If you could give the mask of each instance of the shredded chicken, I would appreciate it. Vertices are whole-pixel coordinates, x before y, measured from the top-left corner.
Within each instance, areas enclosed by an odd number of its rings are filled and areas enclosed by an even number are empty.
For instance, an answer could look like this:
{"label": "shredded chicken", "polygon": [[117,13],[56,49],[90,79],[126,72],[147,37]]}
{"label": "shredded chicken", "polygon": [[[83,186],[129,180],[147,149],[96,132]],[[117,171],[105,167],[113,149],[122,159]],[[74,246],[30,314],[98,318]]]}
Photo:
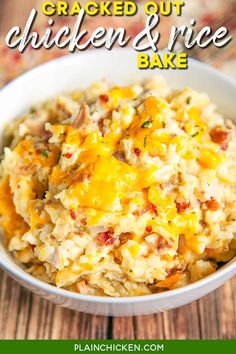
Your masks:
{"label": "shredded chicken", "polygon": [[73,127],[78,129],[79,128],[81,129],[86,126],[87,122],[88,124],[90,120],[91,122],[91,118],[89,108],[87,104],[86,103],[82,103],[82,104],[79,111],[74,120],[72,126],[73,124]]}

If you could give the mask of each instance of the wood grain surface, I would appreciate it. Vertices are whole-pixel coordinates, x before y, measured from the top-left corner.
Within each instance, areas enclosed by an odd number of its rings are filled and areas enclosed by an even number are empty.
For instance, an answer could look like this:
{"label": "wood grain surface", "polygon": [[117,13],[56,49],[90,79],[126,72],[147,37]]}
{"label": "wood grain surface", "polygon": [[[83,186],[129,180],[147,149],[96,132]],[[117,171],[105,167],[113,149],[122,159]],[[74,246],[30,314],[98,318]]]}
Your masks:
{"label": "wood grain surface", "polygon": [[[94,316],[68,310],[48,302],[29,292],[20,286],[0,270],[0,339],[51,339],[105,339],[109,338],[120,339],[214,339],[236,339],[236,278],[229,281],[221,288],[200,300],[175,310],[148,316],[142,316],[126,318],[113,318]],[[34,6],[41,3],[41,1],[25,0],[0,0],[0,33],[3,33],[15,24],[23,24],[28,16],[30,9]]]}

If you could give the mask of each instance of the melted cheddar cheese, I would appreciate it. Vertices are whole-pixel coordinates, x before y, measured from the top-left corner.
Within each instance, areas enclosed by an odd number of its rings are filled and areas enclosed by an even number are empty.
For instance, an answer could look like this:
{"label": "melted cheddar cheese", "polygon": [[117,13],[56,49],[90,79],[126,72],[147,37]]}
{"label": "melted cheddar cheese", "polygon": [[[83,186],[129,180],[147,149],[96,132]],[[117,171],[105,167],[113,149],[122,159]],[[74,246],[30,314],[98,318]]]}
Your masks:
{"label": "melted cheddar cheese", "polygon": [[[236,254],[235,232],[236,228],[236,140],[233,126],[214,111],[207,96],[189,89],[176,91],[169,89],[159,78],[153,78],[148,82],[126,87],[109,87],[103,82],[94,84],[86,90],[60,96],[34,108],[17,121],[13,139],[9,147],[5,148],[5,154],[0,166],[0,224],[10,250],[18,261],[25,264],[28,272],[44,281],[66,289],[89,295],[128,296],[141,295],[173,289],[190,283],[210,274],[217,269],[219,262],[228,261]],[[47,120],[42,130],[42,120]]]}

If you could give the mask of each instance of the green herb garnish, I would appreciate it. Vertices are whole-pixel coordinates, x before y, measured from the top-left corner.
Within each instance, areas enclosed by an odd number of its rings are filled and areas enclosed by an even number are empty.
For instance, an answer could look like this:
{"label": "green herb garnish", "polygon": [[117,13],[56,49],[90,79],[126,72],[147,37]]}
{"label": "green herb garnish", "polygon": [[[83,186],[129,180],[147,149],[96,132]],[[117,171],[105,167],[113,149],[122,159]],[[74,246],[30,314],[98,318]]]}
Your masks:
{"label": "green herb garnish", "polygon": [[160,123],[162,124],[162,128],[165,128],[166,127],[166,123],[163,121]]}
{"label": "green herb garnish", "polygon": [[144,141],[144,147],[148,146],[147,145],[147,140],[148,136],[146,135],[145,134]]}
{"label": "green herb garnish", "polygon": [[48,158],[49,157],[48,152],[44,149],[41,150],[41,155],[45,157],[46,158]]}
{"label": "green herb garnish", "polygon": [[140,126],[144,129],[147,128],[148,128],[152,125],[152,121],[150,120],[146,121]]}
{"label": "green herb garnish", "polygon": [[198,136],[199,134],[199,132],[194,133],[193,135],[191,135],[193,138]]}

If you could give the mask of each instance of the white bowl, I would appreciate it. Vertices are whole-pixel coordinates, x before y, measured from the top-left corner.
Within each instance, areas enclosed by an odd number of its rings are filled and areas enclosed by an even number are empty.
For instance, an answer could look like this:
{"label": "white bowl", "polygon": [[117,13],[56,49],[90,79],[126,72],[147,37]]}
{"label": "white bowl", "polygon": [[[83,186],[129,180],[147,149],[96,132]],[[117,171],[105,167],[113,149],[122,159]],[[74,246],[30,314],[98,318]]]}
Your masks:
{"label": "white bowl", "polygon": [[[64,91],[70,91],[76,88],[85,87],[94,81],[106,78],[109,82],[119,84],[128,84],[139,78],[149,77],[154,74],[154,70],[137,70],[135,52],[127,49],[114,49],[110,52],[97,50],[77,55],[72,55],[60,58],[40,66],[24,74],[9,84],[0,91],[0,110],[1,128],[9,121],[28,109],[31,105],[52,97]],[[233,260],[211,275],[197,282],[182,288],[161,293],[137,297],[116,298],[91,296],[82,295],[54,287],[34,278],[18,266],[6,249],[0,243],[0,266],[22,285],[45,298],[63,306],[80,311],[100,315],[128,316],[133,315],[148,314],[179,307],[203,296],[217,288],[236,273],[236,259]],[[236,106],[235,101],[236,83],[215,70],[197,61],[190,60],[189,70],[166,70],[157,72],[166,78],[171,87],[181,87],[190,86],[197,90],[207,92],[220,111],[224,116],[236,120]]]}

